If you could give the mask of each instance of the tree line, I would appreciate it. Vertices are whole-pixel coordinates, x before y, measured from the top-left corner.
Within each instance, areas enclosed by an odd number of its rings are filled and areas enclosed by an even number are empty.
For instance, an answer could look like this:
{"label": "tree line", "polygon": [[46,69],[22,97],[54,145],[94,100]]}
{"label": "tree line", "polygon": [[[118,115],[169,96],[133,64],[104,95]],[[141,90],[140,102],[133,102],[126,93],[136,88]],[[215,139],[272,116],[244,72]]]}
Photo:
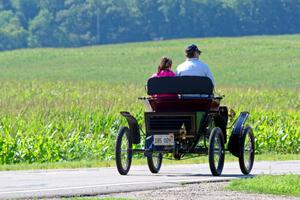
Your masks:
{"label": "tree line", "polygon": [[177,0],[0,0],[0,50],[6,50],[31,47],[72,47],[88,45],[140,41],[193,37],[224,36],[234,36],[268,34],[289,34],[300,33],[300,0]]}

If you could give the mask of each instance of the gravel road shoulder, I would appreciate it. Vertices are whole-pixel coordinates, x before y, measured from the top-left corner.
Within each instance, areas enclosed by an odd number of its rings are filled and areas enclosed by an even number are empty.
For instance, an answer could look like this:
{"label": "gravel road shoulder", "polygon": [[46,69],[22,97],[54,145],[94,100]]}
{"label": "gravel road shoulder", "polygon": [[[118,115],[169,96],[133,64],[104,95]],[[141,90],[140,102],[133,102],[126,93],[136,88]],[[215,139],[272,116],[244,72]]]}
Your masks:
{"label": "gravel road shoulder", "polygon": [[272,195],[255,194],[233,191],[229,191],[224,189],[228,182],[214,182],[212,183],[188,184],[177,187],[165,189],[134,192],[122,193],[107,195],[104,197],[115,197],[135,199],[144,200],[175,200],[179,199],[190,200],[200,200],[204,199],[215,200],[249,200],[279,200],[283,199],[294,200],[300,200],[299,197],[278,196]]}

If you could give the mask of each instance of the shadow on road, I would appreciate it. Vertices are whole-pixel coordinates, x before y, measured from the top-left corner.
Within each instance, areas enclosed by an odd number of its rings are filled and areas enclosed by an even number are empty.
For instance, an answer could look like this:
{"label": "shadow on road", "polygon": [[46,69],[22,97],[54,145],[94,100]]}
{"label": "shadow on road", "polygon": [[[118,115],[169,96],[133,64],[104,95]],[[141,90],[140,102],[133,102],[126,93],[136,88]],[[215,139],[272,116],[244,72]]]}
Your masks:
{"label": "shadow on road", "polygon": [[132,176],[132,177],[136,176],[137,177],[142,176],[146,177],[149,176],[166,177],[199,177],[218,177],[223,178],[221,177],[234,178],[252,178],[256,175],[252,175],[234,174],[226,174],[219,176],[213,176],[210,174],[200,174],[184,173],[172,174],[162,173],[160,174],[129,174],[126,176]]}

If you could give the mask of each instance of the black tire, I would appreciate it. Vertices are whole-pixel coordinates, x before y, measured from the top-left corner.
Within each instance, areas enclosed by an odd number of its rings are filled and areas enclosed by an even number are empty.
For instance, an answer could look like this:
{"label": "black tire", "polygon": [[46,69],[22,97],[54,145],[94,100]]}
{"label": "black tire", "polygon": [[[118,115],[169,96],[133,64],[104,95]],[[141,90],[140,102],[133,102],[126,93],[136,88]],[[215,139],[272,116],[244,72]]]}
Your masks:
{"label": "black tire", "polygon": [[147,161],[149,169],[152,173],[158,173],[161,167],[162,163],[163,156],[162,153],[152,153],[150,157],[149,155],[147,158]]}
{"label": "black tire", "polygon": [[251,127],[250,126],[246,126],[246,127],[243,131],[240,143],[240,150],[239,163],[242,173],[246,175],[250,173],[252,169],[254,161],[255,146],[254,135]]}
{"label": "black tire", "polygon": [[132,156],[132,140],[130,136],[130,131],[128,127],[121,127],[117,135],[116,142],[116,150],[115,154],[116,158],[116,164],[118,171],[121,175],[126,175],[129,171],[131,166]]}
{"label": "black tire", "polygon": [[214,127],[216,128],[213,128],[210,134],[209,141],[209,150],[208,148],[209,163],[210,169],[213,176],[220,176],[222,172],[224,164],[225,155],[225,151],[224,140],[222,130],[218,127]]}

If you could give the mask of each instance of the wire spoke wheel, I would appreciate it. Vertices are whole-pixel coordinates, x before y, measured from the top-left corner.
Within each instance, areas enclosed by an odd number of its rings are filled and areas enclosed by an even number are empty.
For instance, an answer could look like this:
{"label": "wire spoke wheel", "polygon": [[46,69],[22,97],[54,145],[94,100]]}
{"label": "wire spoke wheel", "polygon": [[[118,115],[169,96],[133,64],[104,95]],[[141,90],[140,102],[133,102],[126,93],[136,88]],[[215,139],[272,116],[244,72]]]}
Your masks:
{"label": "wire spoke wheel", "polygon": [[215,127],[211,132],[209,140],[209,147],[208,151],[209,157],[209,162],[210,168],[212,175],[217,176],[221,175],[223,168],[224,164],[225,154],[224,140],[223,136],[222,131],[219,127]]}
{"label": "wire spoke wheel", "polygon": [[126,127],[121,127],[118,133],[116,141],[116,150],[115,154],[116,158],[116,163],[118,171],[121,175],[126,175],[129,171],[131,165],[132,157],[132,141],[130,135],[130,130]]}
{"label": "wire spoke wheel", "polygon": [[158,173],[161,167],[162,163],[163,154],[161,153],[153,152],[152,154],[147,157],[147,161],[149,169],[152,173]]}
{"label": "wire spoke wheel", "polygon": [[246,175],[250,173],[252,169],[254,161],[255,146],[254,135],[252,130],[250,126],[247,126],[243,131],[240,143],[240,150],[239,163],[242,173]]}

